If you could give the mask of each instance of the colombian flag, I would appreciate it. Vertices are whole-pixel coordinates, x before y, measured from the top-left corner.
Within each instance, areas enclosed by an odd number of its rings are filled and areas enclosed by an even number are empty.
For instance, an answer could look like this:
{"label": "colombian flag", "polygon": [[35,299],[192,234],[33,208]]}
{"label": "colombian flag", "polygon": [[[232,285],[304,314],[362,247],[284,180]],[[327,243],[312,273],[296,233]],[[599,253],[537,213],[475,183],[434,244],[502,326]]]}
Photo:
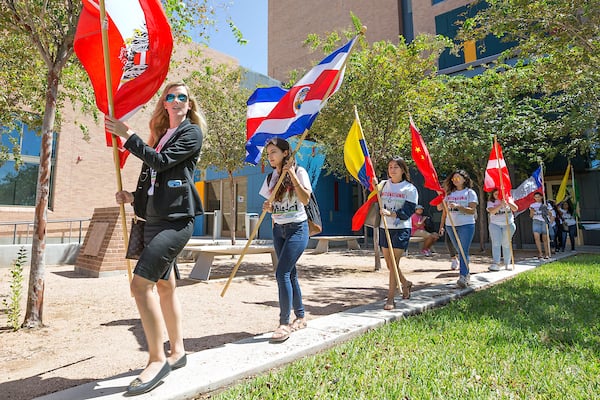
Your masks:
{"label": "colombian flag", "polygon": [[354,122],[351,127],[344,146],[344,162],[349,172],[367,190],[372,191],[374,188],[373,180],[375,176],[374,169],[366,144],[358,118],[355,118]]}

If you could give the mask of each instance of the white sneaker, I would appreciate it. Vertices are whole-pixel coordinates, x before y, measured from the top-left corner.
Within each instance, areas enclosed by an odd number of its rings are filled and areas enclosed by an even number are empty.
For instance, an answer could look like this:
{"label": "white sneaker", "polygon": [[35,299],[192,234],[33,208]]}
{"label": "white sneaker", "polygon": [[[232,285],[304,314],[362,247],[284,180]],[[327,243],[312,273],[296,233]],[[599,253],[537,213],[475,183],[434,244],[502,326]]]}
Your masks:
{"label": "white sneaker", "polygon": [[500,271],[500,267],[496,264],[494,263],[489,266],[488,270],[492,272],[499,271]]}
{"label": "white sneaker", "polygon": [[464,275],[460,275],[459,280],[458,278],[457,283],[458,287],[463,288],[465,288],[469,286],[470,282],[470,277],[469,275],[465,276]]}
{"label": "white sneaker", "polygon": [[458,259],[456,258],[452,258],[451,265],[451,269],[454,270],[458,269],[459,265]]}

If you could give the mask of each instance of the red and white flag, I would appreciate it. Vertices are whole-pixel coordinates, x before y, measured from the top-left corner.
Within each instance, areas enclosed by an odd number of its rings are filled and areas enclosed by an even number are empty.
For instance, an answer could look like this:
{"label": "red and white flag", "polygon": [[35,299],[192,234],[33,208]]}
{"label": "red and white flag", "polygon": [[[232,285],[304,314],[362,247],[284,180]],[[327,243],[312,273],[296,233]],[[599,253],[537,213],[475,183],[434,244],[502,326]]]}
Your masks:
{"label": "red and white flag", "polygon": [[484,191],[491,192],[495,189],[499,189],[499,199],[503,199],[505,193],[510,194],[512,186],[508,169],[503,156],[501,146],[495,141],[490,154],[485,173],[484,182]]}
{"label": "red and white flag", "polygon": [[[160,0],[105,0],[109,49],[109,61],[111,73],[111,84],[114,103],[114,110],[109,110],[103,51],[102,36],[99,4],[97,0],[83,0],[83,6],[80,16],[74,41],[74,49],[76,54],[89,76],[95,93],[98,109],[105,114],[110,114],[123,121],[130,117],[154,95],[163,83],[168,71],[173,45],[171,30]],[[121,167],[123,166],[128,153],[122,146],[121,138],[118,138]],[[106,133],[107,145],[112,147],[112,135]]]}

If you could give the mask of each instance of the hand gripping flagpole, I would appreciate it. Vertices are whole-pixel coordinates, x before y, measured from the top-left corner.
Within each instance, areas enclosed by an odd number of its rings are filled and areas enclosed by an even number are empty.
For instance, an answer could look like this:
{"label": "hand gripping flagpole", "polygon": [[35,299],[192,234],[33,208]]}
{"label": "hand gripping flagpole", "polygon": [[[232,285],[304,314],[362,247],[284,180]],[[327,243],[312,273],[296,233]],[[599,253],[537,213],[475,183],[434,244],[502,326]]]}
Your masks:
{"label": "hand gripping flagpole", "polygon": [[[263,210],[257,223],[251,233],[228,279],[220,295],[223,297],[235,276],[248,249],[258,232],[260,226],[266,215],[267,211]],[[338,81],[340,75],[344,70],[349,58],[349,54],[353,47],[353,45],[349,50],[348,54],[339,70],[337,72],[335,77],[332,81],[323,98],[321,105],[326,102]],[[286,174],[282,173],[279,178],[268,200],[267,201],[271,203],[274,199],[276,194],[284,179]],[[308,133],[308,129],[306,129],[300,137],[295,148],[291,154],[290,159],[293,159],[300,148]],[[367,31],[364,26],[360,33],[363,34]]]}
{"label": "hand gripping flagpole", "polygon": [[[105,76],[108,105],[108,110],[110,117],[114,116],[114,100],[112,88],[112,76],[109,57],[108,26],[108,20],[106,15],[105,0],[99,0],[99,5],[103,50],[103,58],[105,70]],[[120,166],[119,152],[116,135],[112,133],[112,141],[113,155],[116,172],[117,184],[118,192],[123,190],[122,182]],[[129,240],[124,203],[120,203],[120,213],[125,249],[127,249]],[[132,280],[132,270],[130,260],[126,258],[128,276],[130,283]]]}
{"label": "hand gripping flagpole", "polygon": [[[500,164],[498,149],[497,138],[495,134],[493,137],[493,146],[495,153],[497,162],[497,166],[499,177],[500,188],[503,200],[510,209],[506,200],[507,199],[504,185],[503,180],[503,176]],[[509,244],[511,261],[512,261],[512,270],[515,266],[514,258],[514,254],[511,237],[510,230],[508,214],[509,213],[505,212],[505,219],[507,228],[506,233],[507,239]],[[512,208],[510,211],[512,212]],[[506,255],[503,256],[506,257]]]}
{"label": "hand gripping flagpole", "polygon": [[[392,259],[393,267],[393,271],[398,289],[402,292],[401,284],[406,286],[406,279],[403,275],[398,266],[396,261],[391,238],[388,227],[386,218],[382,214],[382,218],[384,225],[384,229],[389,250],[390,255]],[[381,198],[378,183],[379,183],[376,177],[373,177],[373,185],[375,189],[380,212],[384,209],[383,206],[383,202]],[[358,124],[360,133],[363,140],[366,143],[356,105],[354,107],[355,118]],[[378,229],[375,226],[374,229]]]}

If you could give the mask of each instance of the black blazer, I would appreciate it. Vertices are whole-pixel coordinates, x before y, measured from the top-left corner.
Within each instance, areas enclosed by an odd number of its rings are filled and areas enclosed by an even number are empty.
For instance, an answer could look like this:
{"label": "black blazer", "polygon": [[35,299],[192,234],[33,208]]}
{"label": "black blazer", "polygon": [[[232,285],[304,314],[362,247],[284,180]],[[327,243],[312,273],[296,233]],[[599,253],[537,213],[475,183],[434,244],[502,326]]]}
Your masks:
{"label": "black blazer", "polygon": [[[150,221],[155,220],[174,220],[182,218],[188,218],[203,214],[203,210],[200,198],[194,184],[193,178],[203,141],[203,134],[200,128],[186,119],[181,124],[159,152],[144,143],[140,137],[134,134],[124,143],[124,147],[144,162],[134,197],[134,208],[137,215]],[[150,185],[150,168],[157,172],[153,196],[147,196],[147,192]],[[146,206],[139,204],[145,202]]]}

